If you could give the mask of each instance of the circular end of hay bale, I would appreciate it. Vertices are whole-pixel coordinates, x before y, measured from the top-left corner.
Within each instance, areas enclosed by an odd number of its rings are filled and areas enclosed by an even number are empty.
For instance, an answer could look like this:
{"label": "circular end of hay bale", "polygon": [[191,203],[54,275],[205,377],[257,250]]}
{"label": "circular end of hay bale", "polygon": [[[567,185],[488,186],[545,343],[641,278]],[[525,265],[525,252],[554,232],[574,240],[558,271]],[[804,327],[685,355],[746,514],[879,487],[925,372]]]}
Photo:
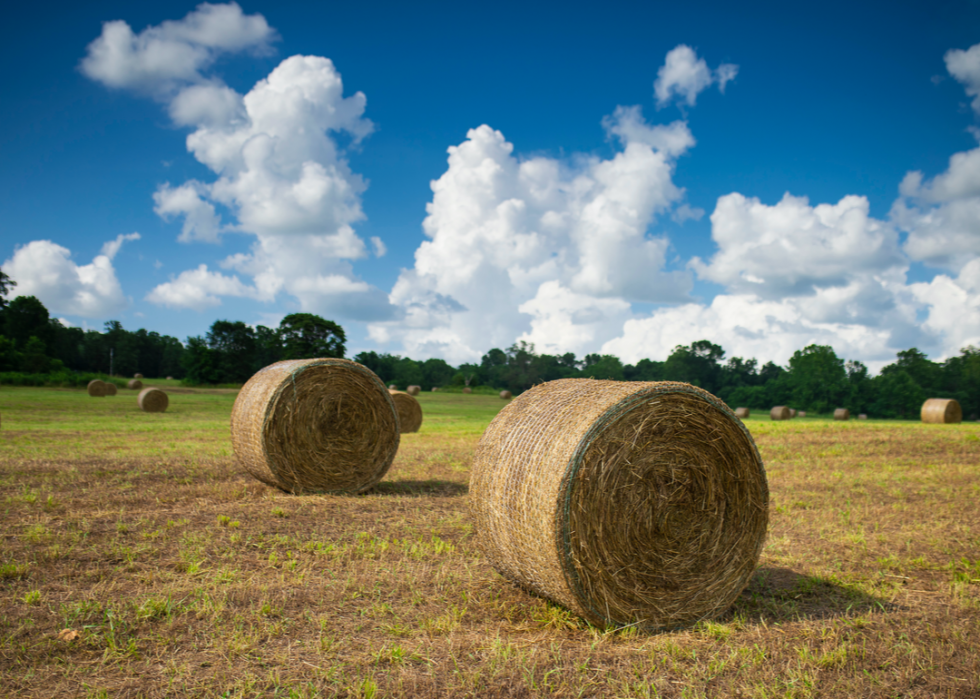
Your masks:
{"label": "circular end of hay bale", "polygon": [[101,380],[95,379],[88,383],[87,390],[88,395],[92,397],[105,397],[107,394],[107,384]]}
{"label": "circular end of hay bale", "polygon": [[422,424],[423,416],[421,407],[417,400],[410,393],[396,391],[388,389],[392,398],[398,418],[399,428],[400,434],[417,432]]}
{"label": "circular end of hay bale", "polygon": [[724,403],[707,392],[687,384],[564,379],[535,386],[505,406],[487,428],[477,448],[470,482],[470,504],[479,546],[499,573],[521,586],[561,604],[600,626],[636,625],[653,631],[687,625],[726,610],[748,583],[760,556],[768,520],[768,488],[763,464],[749,432]]}
{"label": "circular end of hay bale", "polygon": [[462,393],[466,394],[470,394],[472,393],[472,389],[470,387],[466,386],[462,389]]}
{"label": "circular end of hay bale", "polygon": [[406,392],[411,396],[418,396],[421,391],[421,387],[417,385],[407,386]]}
{"label": "circular end of hay bale", "polygon": [[849,409],[843,408],[837,408],[834,412],[834,420],[845,421],[849,420],[850,416]]}
{"label": "circular end of hay bale", "polygon": [[141,381],[137,379],[132,379],[127,382],[127,387],[132,390],[139,390],[143,388],[143,385]]}
{"label": "circular end of hay bale", "polygon": [[771,420],[786,420],[791,418],[790,409],[786,406],[776,406],[771,409],[770,414]]}
{"label": "circular end of hay bale", "polygon": [[117,395],[118,390],[116,384],[111,382],[104,382],[106,389],[106,396],[113,396]]}
{"label": "circular end of hay bale", "polygon": [[135,373],[133,377],[135,379],[142,379],[144,378],[142,374],[140,373]]}
{"label": "circular end of hay bale", "polygon": [[138,406],[145,412],[162,412],[166,410],[169,404],[169,400],[167,394],[162,390],[152,387],[143,388],[138,396]]}
{"label": "circular end of hay bale", "polygon": [[392,398],[387,388],[371,370],[353,361],[330,358],[279,361],[258,371],[243,387],[236,398],[231,417],[231,432],[234,451],[241,467],[260,481],[288,492],[362,492],[375,485],[390,468],[399,444],[398,419]]}
{"label": "circular end of hay bale", "polygon": [[962,422],[962,410],[960,404],[954,399],[948,399],[932,398],[925,401],[921,409],[921,419],[923,423],[940,424],[954,424]]}
{"label": "circular end of hay bale", "polygon": [[741,419],[746,419],[750,417],[751,413],[750,409],[745,407],[740,407],[735,410],[735,416]]}
{"label": "circular end of hay bale", "polygon": [[502,390],[499,395],[501,399],[503,399],[507,400],[512,399],[513,396],[511,391],[507,390]]}

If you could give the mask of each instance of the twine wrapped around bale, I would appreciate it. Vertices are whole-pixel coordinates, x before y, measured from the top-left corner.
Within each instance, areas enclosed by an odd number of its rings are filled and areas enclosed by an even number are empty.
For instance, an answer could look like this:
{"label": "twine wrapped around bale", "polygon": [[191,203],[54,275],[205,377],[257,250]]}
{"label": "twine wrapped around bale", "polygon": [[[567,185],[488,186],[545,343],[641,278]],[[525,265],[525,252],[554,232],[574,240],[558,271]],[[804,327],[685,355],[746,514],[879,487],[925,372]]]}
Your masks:
{"label": "twine wrapped around bale", "polygon": [[470,387],[466,386],[462,389],[462,393],[466,394],[470,394],[472,393],[472,389]]}
{"label": "twine wrapped around bale", "polygon": [[90,397],[105,397],[107,394],[107,384],[101,380],[95,379],[89,382],[87,386],[87,392]]}
{"label": "twine wrapped around bale", "polygon": [[477,447],[470,483],[470,504],[479,546],[499,573],[520,586],[563,605],[593,623],[604,626],[636,625],[652,631],[686,625],[725,610],[745,587],[757,565],[768,523],[768,488],[763,464],[749,432],[725,404],[707,392],[687,384],[667,382],[625,382],[566,379],[537,385],[505,406],[490,424]]}
{"label": "twine wrapped around bale", "polygon": [[112,382],[103,382],[106,388],[106,396],[113,396],[117,395],[118,390],[116,385]]}
{"label": "twine wrapped around bale", "polygon": [[162,412],[166,410],[169,404],[169,400],[167,394],[162,390],[152,387],[148,387],[141,390],[138,396],[138,406],[145,412]]}
{"label": "twine wrapped around bale", "polygon": [[128,381],[127,386],[130,389],[135,390],[139,390],[143,388],[143,385],[141,381],[137,379],[133,379]]}
{"label": "twine wrapped around bale", "polygon": [[135,379],[142,379],[145,377],[140,373],[135,373],[133,377]]}
{"label": "twine wrapped around bale", "polygon": [[502,390],[499,395],[501,399],[510,400],[513,396],[512,392],[508,390]]}
{"label": "twine wrapped around bale", "polygon": [[750,417],[751,412],[749,408],[745,407],[738,407],[735,411],[735,416],[741,419],[746,419]]}
{"label": "twine wrapped around bale", "polygon": [[370,369],[349,360],[330,358],[281,361],[261,369],[244,385],[235,401],[231,418],[232,445],[239,463],[245,471],[264,483],[288,492],[362,492],[374,486],[390,468],[399,444],[398,420],[393,400],[386,387]]}
{"label": "twine wrapped around bale", "polygon": [[414,396],[406,392],[402,392],[388,389],[392,398],[398,418],[399,428],[400,434],[417,432],[422,424],[423,416],[421,406]]}
{"label": "twine wrapped around bale", "polygon": [[770,414],[771,420],[787,420],[791,418],[791,414],[790,409],[786,406],[776,406],[771,409]]}
{"label": "twine wrapped around bale", "polygon": [[421,391],[421,387],[417,385],[412,385],[407,387],[406,392],[411,396],[418,396]]}
{"label": "twine wrapped around bale", "polygon": [[921,421],[925,423],[940,424],[953,424],[962,422],[962,412],[960,404],[955,399],[948,399],[932,398],[925,401],[921,409]]}
{"label": "twine wrapped around bale", "polygon": [[837,408],[834,412],[834,420],[842,421],[846,421],[850,419],[849,409],[845,408]]}

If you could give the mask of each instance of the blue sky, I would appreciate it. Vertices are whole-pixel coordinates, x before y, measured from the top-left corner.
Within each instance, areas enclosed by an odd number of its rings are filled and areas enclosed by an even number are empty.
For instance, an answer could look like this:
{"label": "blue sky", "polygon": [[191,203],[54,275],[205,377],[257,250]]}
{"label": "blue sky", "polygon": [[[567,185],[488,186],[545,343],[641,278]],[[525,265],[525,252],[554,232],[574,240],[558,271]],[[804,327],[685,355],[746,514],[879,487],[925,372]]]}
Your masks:
{"label": "blue sky", "polygon": [[310,311],[338,321],[348,330],[349,350],[374,349],[459,363],[524,338],[544,351],[611,352],[629,361],[664,358],[674,345],[708,337],[733,354],[785,362],[794,350],[816,341],[877,368],[911,345],[939,359],[980,341],[980,156],[976,138],[980,101],[980,4],[966,3],[822,4],[819,9],[772,4],[632,5],[527,5],[259,3],[228,5],[91,3],[20,7],[7,17],[14,36],[0,48],[7,75],[0,115],[0,258],[4,271],[68,323],[97,329],[109,318],[179,337],[201,334],[218,318],[274,325],[287,312]]}

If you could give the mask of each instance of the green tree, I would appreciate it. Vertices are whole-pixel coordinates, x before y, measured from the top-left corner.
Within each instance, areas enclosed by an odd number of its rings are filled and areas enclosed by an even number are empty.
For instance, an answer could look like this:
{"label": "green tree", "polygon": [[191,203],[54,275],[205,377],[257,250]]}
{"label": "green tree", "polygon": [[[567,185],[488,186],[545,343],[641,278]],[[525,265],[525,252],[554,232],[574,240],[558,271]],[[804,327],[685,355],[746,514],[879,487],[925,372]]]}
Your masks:
{"label": "green tree", "polygon": [[438,358],[431,358],[421,363],[422,381],[421,386],[423,390],[429,390],[433,387],[437,387],[446,386],[450,384],[454,375],[454,369],[445,360]]}
{"label": "green tree", "polygon": [[328,357],[344,358],[346,337],[342,327],[334,322],[309,313],[297,313],[288,315],[282,319],[279,328],[279,335],[284,350],[283,359],[293,359]]}
{"label": "green tree", "polygon": [[216,320],[205,337],[207,345],[217,360],[217,380],[213,383],[244,383],[253,375],[256,349],[256,343],[254,331],[242,321]]}
{"label": "green tree", "polygon": [[720,363],[726,352],[719,346],[714,344],[707,340],[699,340],[688,346],[677,345],[664,363],[664,375],[666,380],[685,382],[698,386],[716,394],[721,384],[721,367]]}
{"label": "green tree", "polygon": [[654,361],[647,358],[643,358],[635,365],[628,365],[624,367],[624,379],[632,381],[661,381],[665,380],[664,367],[664,362]]}
{"label": "green tree", "polygon": [[257,371],[262,368],[277,362],[283,359],[283,348],[279,334],[276,330],[260,325],[255,328],[255,340],[256,348],[254,370]]}
{"label": "green tree", "polygon": [[832,347],[813,344],[795,352],[789,362],[789,370],[792,388],[792,403],[799,408],[819,413],[825,413],[843,405],[848,396],[847,376],[843,360],[838,357]]}
{"label": "green tree", "polygon": [[20,371],[27,373],[46,373],[54,369],[63,367],[62,363],[47,356],[45,343],[37,337],[31,336],[27,342],[23,350],[20,354]]}
{"label": "green tree", "polygon": [[898,370],[903,370],[922,388],[925,393],[936,397],[941,390],[942,366],[929,360],[926,355],[916,348],[912,348],[897,353],[897,362],[882,369],[882,373]]}
{"label": "green tree", "polygon": [[872,380],[874,387],[875,401],[870,411],[875,417],[913,419],[919,415],[926,396],[924,391],[905,369],[898,369],[887,372],[883,372]]}
{"label": "green tree", "polygon": [[16,286],[16,282],[1,270],[0,271],[0,313],[7,308],[8,304],[6,297]]}
{"label": "green tree", "polygon": [[46,345],[53,339],[49,313],[40,300],[33,296],[19,296],[9,303],[4,312],[4,334],[13,341],[19,351],[23,351],[31,337],[36,337]]}
{"label": "green tree", "polygon": [[355,355],[354,360],[374,372],[384,384],[389,385],[394,382],[395,376],[395,366],[400,357],[386,353],[378,353],[374,351],[365,351]]}
{"label": "green tree", "polygon": [[619,358],[612,355],[588,355],[586,362],[586,366],[581,370],[581,375],[586,378],[607,379],[620,381],[624,380],[624,368]]}

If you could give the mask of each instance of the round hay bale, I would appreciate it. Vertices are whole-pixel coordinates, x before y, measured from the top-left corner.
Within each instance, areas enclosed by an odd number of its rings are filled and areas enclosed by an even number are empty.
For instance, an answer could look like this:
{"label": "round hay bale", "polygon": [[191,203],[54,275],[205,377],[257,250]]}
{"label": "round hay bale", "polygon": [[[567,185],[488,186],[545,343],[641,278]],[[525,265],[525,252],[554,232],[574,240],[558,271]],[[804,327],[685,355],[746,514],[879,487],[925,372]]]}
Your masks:
{"label": "round hay bale", "polygon": [[962,422],[962,412],[960,404],[956,400],[952,399],[931,398],[925,401],[921,409],[921,421],[925,423],[940,424],[953,424]]}
{"label": "round hay bale", "polygon": [[740,407],[735,410],[735,416],[741,419],[746,419],[750,417],[751,412],[749,408],[745,407]]}
{"label": "round hay bale", "polygon": [[834,412],[834,420],[845,421],[849,420],[850,416],[849,409],[843,408],[837,408]]}
{"label": "round hay bale", "polygon": [[167,375],[166,380],[169,380],[167,381],[173,380],[173,376],[168,376]]}
{"label": "round hay bale", "polygon": [[374,486],[390,468],[399,444],[398,418],[392,398],[385,386],[371,370],[353,361],[331,358],[281,361],[261,369],[243,386],[235,401],[231,418],[231,433],[234,452],[242,468],[260,481],[288,492],[362,492]]}
{"label": "round hay bale", "polygon": [[770,414],[771,420],[787,420],[791,418],[790,409],[786,406],[776,406],[771,409]]}
{"label": "round hay bale", "polygon": [[749,432],[724,403],[707,392],[687,384],[667,382],[623,382],[565,378],[534,386],[504,407],[487,428],[477,448],[470,483],[470,504],[479,546],[497,571],[520,586],[563,605],[600,626],[636,625],[652,631],[687,625],[727,609],[745,587],[756,567],[766,533],[768,518],[768,489],[764,466]]}
{"label": "round hay bale", "polygon": [[412,385],[407,387],[406,392],[411,396],[418,396],[421,391],[421,387],[417,385]]}
{"label": "round hay bale", "polygon": [[105,397],[107,393],[106,383],[99,379],[95,379],[88,382],[87,389],[88,395],[92,397]]}
{"label": "round hay bale", "polygon": [[141,390],[138,396],[138,406],[145,412],[162,412],[166,410],[169,404],[169,400],[167,394],[162,390],[152,387],[148,387]]}
{"label": "round hay bale", "polygon": [[863,413],[858,415],[858,419],[861,420],[866,420],[868,419],[868,415]]}
{"label": "round hay bale", "polygon": [[507,400],[512,399],[513,395],[511,391],[507,390],[502,390],[499,395],[501,399],[503,399]]}
{"label": "round hay bale", "polygon": [[423,416],[421,406],[414,396],[406,392],[395,391],[388,389],[392,398],[398,418],[399,428],[400,433],[404,433],[417,432],[422,424]]}
{"label": "round hay bale", "polygon": [[137,379],[132,379],[128,381],[127,386],[130,389],[135,390],[139,390],[143,388],[143,385],[141,381]]}
{"label": "round hay bale", "polygon": [[431,392],[437,392],[439,391],[439,387],[432,387]]}
{"label": "round hay bale", "polygon": [[389,384],[388,387],[389,390],[397,390],[397,386],[394,384]]}
{"label": "round hay bale", "polygon": [[806,411],[798,411],[797,416],[797,417],[804,418],[806,417]]}
{"label": "round hay bale", "polygon": [[135,379],[142,379],[144,378],[142,374],[140,373],[135,373],[133,377]]}
{"label": "round hay bale", "polygon": [[106,396],[113,396],[117,395],[118,389],[115,383],[111,382],[104,382],[106,389]]}
{"label": "round hay bale", "polygon": [[466,394],[470,394],[472,393],[472,389],[470,387],[466,386],[462,388],[462,393]]}
{"label": "round hay bale", "polygon": [[790,417],[791,419],[797,417],[798,410],[790,408]]}

